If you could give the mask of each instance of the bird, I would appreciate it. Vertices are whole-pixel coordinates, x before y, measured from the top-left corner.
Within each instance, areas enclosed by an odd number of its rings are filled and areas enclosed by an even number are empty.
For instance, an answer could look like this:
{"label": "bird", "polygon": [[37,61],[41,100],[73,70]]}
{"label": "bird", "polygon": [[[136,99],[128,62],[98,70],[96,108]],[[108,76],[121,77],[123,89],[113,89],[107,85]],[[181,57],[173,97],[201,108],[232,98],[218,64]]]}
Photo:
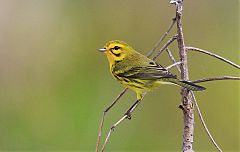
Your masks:
{"label": "bird", "polygon": [[104,53],[107,57],[109,64],[111,73],[113,77],[123,85],[128,88],[136,92],[137,98],[138,100],[142,99],[143,95],[147,92],[152,90],[158,87],[162,84],[171,84],[175,85],[194,91],[202,91],[206,89],[206,88],[184,80],[179,79],[176,75],[168,71],[168,70],[158,63],[135,50],[129,45],[123,41],[119,40],[113,40],[106,43],[103,48],[100,48],[99,51]]}

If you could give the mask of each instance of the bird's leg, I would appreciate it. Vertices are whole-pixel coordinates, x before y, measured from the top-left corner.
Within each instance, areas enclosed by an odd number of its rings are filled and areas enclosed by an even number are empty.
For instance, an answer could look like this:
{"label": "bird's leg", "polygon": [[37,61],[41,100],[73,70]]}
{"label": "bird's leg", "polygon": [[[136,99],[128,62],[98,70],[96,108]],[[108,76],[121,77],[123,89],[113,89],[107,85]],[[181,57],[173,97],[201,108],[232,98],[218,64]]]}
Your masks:
{"label": "bird's leg", "polygon": [[139,103],[141,100],[142,99],[137,99],[139,100],[135,100],[137,101],[125,112],[124,117],[126,114],[127,117],[126,118],[130,120],[131,118],[131,114],[134,110],[139,104]]}
{"label": "bird's leg", "polygon": [[146,94],[146,92],[140,92],[142,93],[137,93],[137,99],[133,105],[126,111],[124,115],[128,115],[127,116],[126,118],[130,120],[131,118],[131,114],[139,104],[140,102]]}
{"label": "bird's leg", "polygon": [[122,121],[126,119],[126,118],[131,119],[131,114],[139,104],[142,99],[143,98],[136,100],[132,106],[127,110],[123,117],[122,117],[113,125],[112,126],[109,131],[104,143],[102,147],[102,150],[101,151],[103,152],[107,143],[108,142],[112,132]]}

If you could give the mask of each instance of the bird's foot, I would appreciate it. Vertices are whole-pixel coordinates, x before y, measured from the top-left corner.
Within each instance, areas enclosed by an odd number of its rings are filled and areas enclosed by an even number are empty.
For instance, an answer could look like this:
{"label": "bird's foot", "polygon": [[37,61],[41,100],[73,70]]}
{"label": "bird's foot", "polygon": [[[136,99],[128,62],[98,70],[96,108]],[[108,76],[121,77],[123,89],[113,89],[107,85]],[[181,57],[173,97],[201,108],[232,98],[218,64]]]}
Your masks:
{"label": "bird's foot", "polygon": [[132,118],[130,113],[126,112],[128,113],[125,113],[126,117],[126,119],[130,119],[129,120]]}

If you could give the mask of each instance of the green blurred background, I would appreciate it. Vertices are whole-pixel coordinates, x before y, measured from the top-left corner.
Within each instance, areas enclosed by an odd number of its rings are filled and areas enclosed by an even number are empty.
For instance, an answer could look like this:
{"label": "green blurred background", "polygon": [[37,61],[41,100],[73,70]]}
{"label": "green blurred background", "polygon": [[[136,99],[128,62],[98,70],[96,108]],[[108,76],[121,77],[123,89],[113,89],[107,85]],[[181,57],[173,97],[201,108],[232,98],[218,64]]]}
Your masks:
{"label": "green blurred background", "polygon": [[[166,30],[175,14],[175,7],[169,4],[168,0],[163,1],[159,0],[144,1],[134,0],[128,1],[98,0],[0,0],[0,151],[94,151],[100,119],[103,110],[118,94],[124,88],[112,78],[109,72],[109,67],[105,55],[96,51],[109,40],[118,39],[126,41],[140,52],[146,54]],[[180,103],[179,87],[165,85],[148,94],[139,108],[134,112],[133,119],[120,125],[113,134],[107,147],[107,151],[129,151],[133,152],[142,151],[180,151],[182,143],[183,121],[182,111],[177,108]],[[183,21],[185,41],[187,45],[203,48],[225,57],[239,64],[239,1],[235,0],[229,1],[185,0]],[[239,81],[219,81],[201,84],[208,90],[196,93],[200,108],[211,133],[217,142],[224,151],[239,152]],[[196,79],[204,77],[227,75],[239,76],[239,70],[211,57],[202,54],[190,52],[189,57],[190,79]],[[135,94],[130,90],[109,114],[104,128],[103,137],[105,137],[109,128],[125,111],[135,99]],[[216,151],[206,134],[196,113],[196,119],[194,141],[194,150],[199,151]],[[172,63],[165,52],[158,58],[158,62],[166,67]],[[175,43],[171,48],[177,59],[178,53]],[[175,34],[176,30],[172,30],[171,35]],[[174,68],[170,71],[178,73]]]}

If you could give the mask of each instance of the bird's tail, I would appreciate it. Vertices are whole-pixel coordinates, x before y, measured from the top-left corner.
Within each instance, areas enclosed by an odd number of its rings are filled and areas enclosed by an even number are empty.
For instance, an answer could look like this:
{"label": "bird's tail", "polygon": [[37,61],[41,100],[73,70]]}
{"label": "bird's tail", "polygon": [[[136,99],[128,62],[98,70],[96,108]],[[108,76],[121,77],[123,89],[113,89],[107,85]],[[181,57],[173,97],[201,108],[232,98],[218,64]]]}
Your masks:
{"label": "bird's tail", "polygon": [[205,87],[200,86],[188,81],[180,80],[179,80],[175,78],[167,78],[162,80],[169,82],[170,82],[177,85],[187,89],[189,90],[196,91],[202,91],[206,89]]}

